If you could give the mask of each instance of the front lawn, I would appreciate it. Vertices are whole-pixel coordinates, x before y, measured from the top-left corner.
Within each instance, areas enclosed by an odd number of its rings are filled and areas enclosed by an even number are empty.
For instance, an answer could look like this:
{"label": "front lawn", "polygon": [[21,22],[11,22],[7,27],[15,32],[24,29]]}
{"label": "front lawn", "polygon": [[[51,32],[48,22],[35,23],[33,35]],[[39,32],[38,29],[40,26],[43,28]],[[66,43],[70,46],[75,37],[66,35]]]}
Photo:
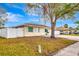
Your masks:
{"label": "front lawn", "polygon": [[[22,38],[8,39],[0,38],[0,55],[5,56],[35,56],[44,55],[48,55],[52,53],[54,54],[55,53],[59,50],[63,48],[76,42],[76,41],[62,39],[60,38],[53,39],[41,37],[25,37],[27,38]],[[38,49],[37,46],[40,45],[41,45],[42,49],[42,54],[38,53]]]}
{"label": "front lawn", "polygon": [[66,34],[64,35],[73,36],[79,36],[79,34]]}

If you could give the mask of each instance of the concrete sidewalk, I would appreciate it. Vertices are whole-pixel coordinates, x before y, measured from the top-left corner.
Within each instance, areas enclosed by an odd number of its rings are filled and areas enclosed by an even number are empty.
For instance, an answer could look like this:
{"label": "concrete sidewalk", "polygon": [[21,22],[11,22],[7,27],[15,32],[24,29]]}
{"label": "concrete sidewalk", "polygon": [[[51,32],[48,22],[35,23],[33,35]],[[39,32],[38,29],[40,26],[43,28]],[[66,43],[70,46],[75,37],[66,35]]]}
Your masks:
{"label": "concrete sidewalk", "polygon": [[[67,47],[62,49],[59,51],[58,50],[58,54],[57,52],[54,56],[79,56],[79,42],[76,43],[71,45]],[[70,36],[62,35],[58,35],[55,37],[65,38],[69,40],[72,40],[79,41],[79,36]]]}
{"label": "concrete sidewalk", "polygon": [[76,43],[71,45],[65,48],[60,50],[59,52],[54,55],[55,56],[79,56],[79,42]]}
{"label": "concrete sidewalk", "polygon": [[56,37],[65,38],[71,40],[79,41],[79,36],[73,36],[61,35],[56,35]]}

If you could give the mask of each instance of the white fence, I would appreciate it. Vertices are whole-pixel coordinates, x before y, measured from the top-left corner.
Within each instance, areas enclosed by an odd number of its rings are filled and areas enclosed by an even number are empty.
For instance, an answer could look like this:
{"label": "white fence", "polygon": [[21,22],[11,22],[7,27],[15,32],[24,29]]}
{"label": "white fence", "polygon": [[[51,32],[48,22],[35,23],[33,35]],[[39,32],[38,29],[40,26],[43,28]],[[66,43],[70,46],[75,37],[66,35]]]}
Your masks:
{"label": "white fence", "polygon": [[3,37],[7,37],[7,28],[4,28],[0,29],[0,36]]}
{"label": "white fence", "polygon": [[23,37],[23,29],[21,28],[16,28],[18,29],[14,28],[8,28],[7,31],[8,31],[7,36],[7,38],[14,38],[19,37]]}
{"label": "white fence", "polygon": [[60,31],[55,31],[55,35],[59,35],[60,33]]}
{"label": "white fence", "polygon": [[23,37],[23,29],[21,28],[16,28],[18,29],[14,28],[2,28],[4,29],[0,29],[0,35],[1,37],[10,38]]}

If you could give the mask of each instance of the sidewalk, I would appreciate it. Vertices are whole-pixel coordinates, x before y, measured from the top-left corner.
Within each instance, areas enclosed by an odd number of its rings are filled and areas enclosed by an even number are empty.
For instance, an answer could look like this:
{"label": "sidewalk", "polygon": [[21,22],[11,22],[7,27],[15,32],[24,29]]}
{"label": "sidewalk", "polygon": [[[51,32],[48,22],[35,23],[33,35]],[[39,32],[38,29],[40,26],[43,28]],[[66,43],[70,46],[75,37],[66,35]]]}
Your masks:
{"label": "sidewalk", "polygon": [[63,49],[62,49],[56,54],[53,56],[79,56],[79,42],[76,43],[71,45]]}
{"label": "sidewalk", "polygon": [[79,41],[79,36],[70,36],[62,35],[58,35],[55,37],[65,38],[71,40]]}

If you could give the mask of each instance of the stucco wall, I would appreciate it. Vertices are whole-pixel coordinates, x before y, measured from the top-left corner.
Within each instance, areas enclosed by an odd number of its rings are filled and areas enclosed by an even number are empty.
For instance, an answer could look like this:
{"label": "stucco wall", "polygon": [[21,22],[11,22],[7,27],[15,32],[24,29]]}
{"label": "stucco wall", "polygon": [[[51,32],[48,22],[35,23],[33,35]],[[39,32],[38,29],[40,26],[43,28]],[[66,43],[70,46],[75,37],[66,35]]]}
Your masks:
{"label": "stucco wall", "polygon": [[[50,37],[51,35],[51,29],[48,28],[48,33],[49,31],[48,35],[46,35],[44,36]],[[60,31],[56,31],[56,29],[54,32],[55,36],[58,35],[60,35]]]}
{"label": "stucco wall", "polygon": [[[45,28],[39,28],[39,30],[38,32],[38,28],[33,28],[33,32],[28,32],[28,27],[23,27],[25,28],[6,28],[0,29],[0,35],[1,37],[12,38],[21,37],[28,36],[47,36],[47,37],[51,35],[51,30],[48,28],[47,28],[49,33],[46,34],[48,35],[46,35]],[[55,31],[55,35],[59,35],[60,33],[60,31]]]}
{"label": "stucco wall", "polygon": [[[28,27],[26,27],[25,26],[24,31],[25,36],[51,36],[51,29],[49,28],[39,28],[39,32],[38,33],[38,28],[33,28],[33,32],[28,32]],[[55,35],[59,35],[60,33],[60,31],[55,31]],[[49,29],[48,30],[49,33],[47,33],[46,34],[45,29]]]}
{"label": "stucco wall", "polygon": [[39,32],[38,33],[38,28],[33,28],[33,32],[28,32],[28,27],[26,27],[25,26],[24,31],[25,36],[41,36],[45,35],[45,32],[43,28],[39,28]]}
{"label": "stucco wall", "polygon": [[55,35],[59,35],[60,33],[60,31],[55,31]]}

